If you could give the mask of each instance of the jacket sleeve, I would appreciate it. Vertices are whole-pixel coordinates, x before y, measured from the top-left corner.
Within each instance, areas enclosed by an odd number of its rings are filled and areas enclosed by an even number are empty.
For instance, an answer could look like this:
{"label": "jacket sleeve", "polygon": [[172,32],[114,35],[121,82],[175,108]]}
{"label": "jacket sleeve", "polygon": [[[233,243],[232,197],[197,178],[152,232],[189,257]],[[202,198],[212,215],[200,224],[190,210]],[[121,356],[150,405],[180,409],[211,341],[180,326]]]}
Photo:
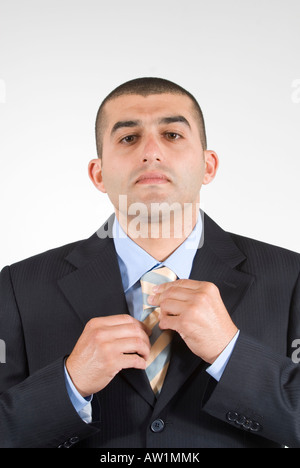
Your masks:
{"label": "jacket sleeve", "polygon": [[245,430],[292,448],[300,448],[300,353],[295,347],[300,337],[300,277],[298,277],[291,302],[289,326],[287,341],[287,356],[281,355],[241,331],[233,352],[225,370],[220,380],[206,401],[203,408],[209,414],[228,423],[241,430]]}
{"label": "jacket sleeve", "polygon": [[0,338],[5,345],[5,359],[2,355],[0,366],[0,447],[6,448],[33,447],[57,447],[62,446],[67,447],[80,440],[97,432],[96,428],[82,421],[75,410],[67,393],[64,374],[64,356],[45,367],[30,375],[26,357],[26,349],[23,336],[22,325],[11,281],[9,267],[5,267],[2,271],[0,277]]}

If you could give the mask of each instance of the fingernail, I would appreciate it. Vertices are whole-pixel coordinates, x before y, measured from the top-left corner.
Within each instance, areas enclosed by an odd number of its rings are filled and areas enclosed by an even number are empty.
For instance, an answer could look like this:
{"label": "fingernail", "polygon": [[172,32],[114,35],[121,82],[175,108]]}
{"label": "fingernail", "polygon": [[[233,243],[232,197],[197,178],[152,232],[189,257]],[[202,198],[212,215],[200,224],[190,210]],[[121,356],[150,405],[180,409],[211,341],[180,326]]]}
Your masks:
{"label": "fingernail", "polygon": [[154,295],[149,295],[148,298],[148,302],[152,304],[154,297]]}
{"label": "fingernail", "polygon": [[153,292],[157,292],[159,290],[159,286],[157,285],[153,287],[152,290]]}

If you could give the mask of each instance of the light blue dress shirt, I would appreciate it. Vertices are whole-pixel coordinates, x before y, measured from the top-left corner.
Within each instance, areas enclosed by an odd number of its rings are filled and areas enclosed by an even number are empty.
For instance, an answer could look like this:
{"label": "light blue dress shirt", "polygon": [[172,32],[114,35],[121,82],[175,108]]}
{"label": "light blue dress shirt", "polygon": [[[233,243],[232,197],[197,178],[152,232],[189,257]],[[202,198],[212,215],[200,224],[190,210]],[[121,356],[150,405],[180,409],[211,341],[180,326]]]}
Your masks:
{"label": "light blue dress shirt", "polygon": [[[139,320],[143,309],[140,279],[143,274],[152,269],[164,266],[168,267],[176,274],[179,279],[188,279],[190,275],[194,258],[198,248],[201,247],[203,240],[203,213],[200,212],[195,228],[187,239],[163,262],[159,262],[150,255],[127,236],[121,227],[116,217],[113,226],[113,237],[122,279],[123,286],[129,312],[132,316]],[[67,389],[71,400],[75,408],[85,422],[91,421],[91,407],[90,402],[91,398],[85,399],[78,393],[65,369]],[[214,378],[219,381],[224,371],[235,345],[239,332],[235,336],[211,366],[207,367],[207,372]]]}

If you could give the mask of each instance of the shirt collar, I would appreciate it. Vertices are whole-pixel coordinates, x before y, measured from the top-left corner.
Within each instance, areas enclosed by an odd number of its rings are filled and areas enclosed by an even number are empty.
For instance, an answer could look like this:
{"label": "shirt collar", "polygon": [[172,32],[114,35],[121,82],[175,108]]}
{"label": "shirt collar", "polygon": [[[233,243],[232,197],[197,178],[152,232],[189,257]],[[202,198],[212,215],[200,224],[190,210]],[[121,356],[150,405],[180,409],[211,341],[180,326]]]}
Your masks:
{"label": "shirt collar", "polygon": [[202,212],[200,211],[197,222],[192,232],[187,238],[164,262],[160,262],[155,259],[128,237],[121,227],[116,217],[113,226],[113,238],[117,254],[123,283],[124,293],[135,284],[140,279],[143,274],[152,269],[161,266],[167,266],[176,274],[178,278],[183,279],[189,278],[195,254],[198,248],[201,247],[201,243],[203,228]]}

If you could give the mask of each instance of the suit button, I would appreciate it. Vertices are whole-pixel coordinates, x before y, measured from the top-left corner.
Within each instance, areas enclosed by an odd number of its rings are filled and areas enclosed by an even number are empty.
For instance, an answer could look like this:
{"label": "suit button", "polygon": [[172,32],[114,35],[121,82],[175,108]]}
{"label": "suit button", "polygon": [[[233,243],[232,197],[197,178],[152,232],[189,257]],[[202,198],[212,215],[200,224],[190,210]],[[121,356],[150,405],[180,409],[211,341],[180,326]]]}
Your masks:
{"label": "suit button", "polygon": [[262,426],[257,422],[256,421],[252,421],[250,429],[250,431],[254,432],[258,432],[258,431],[262,430]]}
{"label": "suit button", "polygon": [[242,427],[246,430],[252,429],[251,428],[253,421],[249,419],[246,419],[244,423],[243,422]]}
{"label": "suit button", "polygon": [[73,436],[62,444],[59,445],[58,448],[69,448],[73,445],[79,441],[79,437],[75,436]]}
{"label": "suit button", "polygon": [[239,417],[238,413],[233,411],[229,411],[226,416],[228,421],[233,422],[235,422],[238,418]]}
{"label": "suit button", "polygon": [[72,445],[77,443],[79,441],[79,437],[75,436],[71,438],[70,437],[70,442]]}
{"label": "suit button", "polygon": [[244,425],[246,421],[246,417],[243,415],[241,414],[240,413],[235,421],[236,424],[239,425],[243,426]]}
{"label": "suit button", "polygon": [[153,432],[158,433],[162,431],[163,431],[165,425],[163,421],[161,419],[157,419],[153,421],[150,427],[152,431]]}

